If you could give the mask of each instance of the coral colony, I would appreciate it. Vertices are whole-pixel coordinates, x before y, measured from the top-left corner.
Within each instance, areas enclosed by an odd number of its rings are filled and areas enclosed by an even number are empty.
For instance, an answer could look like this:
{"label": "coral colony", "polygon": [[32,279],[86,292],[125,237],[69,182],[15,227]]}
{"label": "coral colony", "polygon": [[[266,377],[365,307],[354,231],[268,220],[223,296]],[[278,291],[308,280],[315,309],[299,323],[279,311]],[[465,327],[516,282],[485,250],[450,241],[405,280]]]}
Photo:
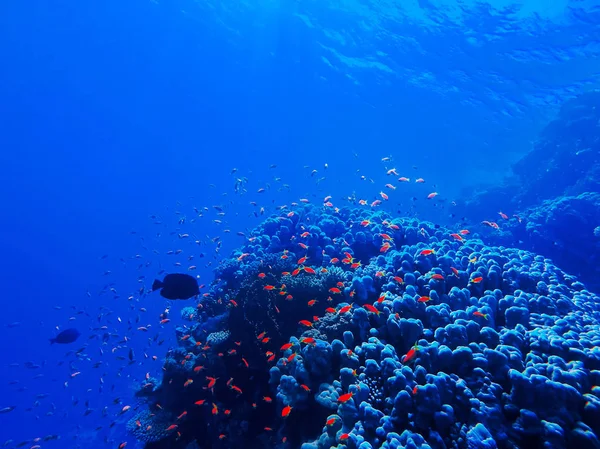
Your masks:
{"label": "coral colony", "polygon": [[219,265],[209,292],[201,296],[196,307],[185,308],[182,313],[191,325],[177,328],[178,347],[168,352],[162,380],[148,379],[137,394],[148,403],[128,424],[129,430],[149,448],[350,448],[600,448],[600,299],[543,257],[521,250],[488,246],[464,233],[435,227],[430,223],[391,217],[385,213],[353,208],[326,211],[307,204],[290,213],[268,219],[252,233],[244,247]]}

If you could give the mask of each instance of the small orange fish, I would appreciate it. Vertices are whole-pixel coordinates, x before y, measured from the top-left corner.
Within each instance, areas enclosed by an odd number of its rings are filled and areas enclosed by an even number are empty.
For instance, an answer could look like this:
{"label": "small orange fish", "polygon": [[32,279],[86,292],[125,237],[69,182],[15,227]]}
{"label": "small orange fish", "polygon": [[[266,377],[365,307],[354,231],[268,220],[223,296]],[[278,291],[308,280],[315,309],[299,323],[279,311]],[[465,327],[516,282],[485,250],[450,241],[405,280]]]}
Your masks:
{"label": "small orange fish", "polygon": [[353,304],[342,307],[339,311],[339,313],[342,314],[346,313],[352,309],[353,305]]}
{"label": "small orange fish", "polygon": [[329,289],[330,292],[336,294],[341,294],[341,290],[339,288],[335,287]]}
{"label": "small orange fish", "polygon": [[427,197],[427,199],[432,199],[439,195],[437,192],[434,192],[430,193]]}
{"label": "small orange fish", "polygon": [[205,400],[203,399],[201,400],[199,400],[195,402],[196,403],[194,404],[199,406],[204,404]]}
{"label": "small orange fish", "polygon": [[206,379],[209,380],[209,383],[207,387],[208,388],[210,389],[214,387],[218,378],[214,378],[212,377],[206,376]]}
{"label": "small orange fish", "polygon": [[487,320],[488,319],[488,315],[478,311],[475,311],[473,314],[474,316],[481,317]]}
{"label": "small orange fish", "polygon": [[284,407],[282,411],[281,415],[283,418],[287,418],[292,410],[292,407],[288,405],[289,406]]}
{"label": "small orange fish", "polygon": [[483,277],[476,277],[471,280],[472,283],[481,283],[483,281]]}
{"label": "small orange fish", "polygon": [[436,273],[431,276],[431,279],[438,280],[444,280],[444,276],[440,274]]}
{"label": "small orange fish", "polygon": [[276,287],[272,285],[266,285],[264,288],[264,290],[270,291],[275,289]]}
{"label": "small orange fish", "polygon": [[266,274],[264,273],[259,273],[258,276],[261,280],[262,279],[266,277]]}
{"label": "small orange fish", "polygon": [[347,393],[340,396],[339,397],[337,401],[339,403],[345,403],[349,401],[353,396],[353,393]]}
{"label": "small orange fish", "polygon": [[463,235],[467,235],[470,234],[470,231],[465,229],[462,230],[461,231],[460,229],[459,234]]}
{"label": "small orange fish", "polygon": [[411,361],[416,355],[418,350],[418,346],[416,344],[414,347],[410,349],[404,357],[404,359],[402,363],[406,363]]}
{"label": "small orange fish", "polygon": [[178,425],[174,424],[170,425],[166,430],[168,432],[174,430],[178,428]]}
{"label": "small orange fish", "polygon": [[300,385],[305,391],[309,392],[311,391],[309,387],[306,385],[302,384]]}
{"label": "small orange fish", "polygon": [[335,418],[331,418],[327,420],[326,423],[327,426],[331,426],[331,425],[335,424],[336,420]]}
{"label": "small orange fish", "polygon": [[377,314],[378,316],[381,312],[372,305],[368,304],[365,304],[363,307],[368,310],[368,311]]}
{"label": "small orange fish", "polygon": [[316,274],[315,270],[313,268],[309,267],[304,267],[304,272],[308,273],[309,274]]}
{"label": "small orange fish", "polygon": [[300,342],[307,344],[316,344],[316,340],[314,338],[310,337],[304,337],[300,339]]}
{"label": "small orange fish", "polygon": [[317,300],[315,299],[311,299],[313,300],[308,301],[308,306],[310,307],[314,306],[317,302]]}
{"label": "small orange fish", "polygon": [[427,256],[433,254],[435,254],[435,251],[432,249],[425,249],[420,252],[420,255]]}
{"label": "small orange fish", "polygon": [[271,403],[272,401],[272,399],[270,397],[266,396],[264,396],[263,398],[263,402],[264,401],[268,403]]}
{"label": "small orange fish", "polygon": [[422,303],[430,301],[430,297],[426,296],[420,296],[417,301]]}
{"label": "small orange fish", "polygon": [[299,324],[303,325],[307,327],[312,327],[313,325],[310,321],[306,320],[302,320],[298,322],[300,323]]}
{"label": "small orange fish", "polygon": [[282,351],[284,351],[291,348],[294,345],[291,343],[286,343],[288,344],[284,344],[280,349]]}

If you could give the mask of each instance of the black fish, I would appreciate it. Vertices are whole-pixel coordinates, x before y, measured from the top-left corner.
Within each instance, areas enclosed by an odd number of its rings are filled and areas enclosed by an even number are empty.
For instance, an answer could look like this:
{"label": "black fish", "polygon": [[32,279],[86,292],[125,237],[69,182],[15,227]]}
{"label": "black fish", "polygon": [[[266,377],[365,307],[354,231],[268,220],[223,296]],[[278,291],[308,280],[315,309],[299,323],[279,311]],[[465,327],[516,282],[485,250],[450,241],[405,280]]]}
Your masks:
{"label": "black fish", "polygon": [[81,334],[77,329],[71,328],[63,331],[58,334],[55,338],[51,338],[50,341],[51,344],[57,343],[62,344],[67,344],[75,342]]}
{"label": "black fish", "polygon": [[154,281],[152,287],[152,292],[161,288],[160,295],[167,299],[175,300],[176,299],[187,299],[199,295],[199,287],[196,278],[186,274],[177,273],[166,275],[163,281],[157,280]]}

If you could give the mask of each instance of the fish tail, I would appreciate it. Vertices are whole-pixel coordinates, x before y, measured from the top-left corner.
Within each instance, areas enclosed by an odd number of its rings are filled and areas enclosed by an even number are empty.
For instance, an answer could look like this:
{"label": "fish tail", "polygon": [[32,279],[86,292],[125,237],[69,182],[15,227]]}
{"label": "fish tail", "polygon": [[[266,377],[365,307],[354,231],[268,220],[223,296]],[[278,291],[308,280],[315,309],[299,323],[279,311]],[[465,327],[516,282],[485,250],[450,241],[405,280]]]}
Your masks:
{"label": "fish tail", "polygon": [[152,291],[154,291],[163,287],[163,282],[157,279],[155,279],[152,285]]}

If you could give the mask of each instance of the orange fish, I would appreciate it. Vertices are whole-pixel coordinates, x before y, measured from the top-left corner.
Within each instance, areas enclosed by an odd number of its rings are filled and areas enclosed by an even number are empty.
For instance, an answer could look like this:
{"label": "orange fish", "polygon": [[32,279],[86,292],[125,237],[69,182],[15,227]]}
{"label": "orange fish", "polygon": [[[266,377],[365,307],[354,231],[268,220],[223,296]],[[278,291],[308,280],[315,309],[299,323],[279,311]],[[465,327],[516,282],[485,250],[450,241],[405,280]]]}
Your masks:
{"label": "orange fish", "polygon": [[342,314],[346,313],[351,310],[351,309],[353,306],[353,304],[342,307],[339,311],[339,313]]}
{"label": "orange fish", "polygon": [[218,413],[218,408],[216,404],[214,403],[213,402],[212,407],[213,405],[211,413],[214,415],[217,415]]}
{"label": "orange fish", "polygon": [[460,229],[459,234],[463,235],[467,235],[470,234],[470,231],[465,229],[462,230],[461,231]]}
{"label": "orange fish", "polygon": [[266,277],[266,274],[264,273],[259,273],[258,276],[261,280],[262,279]]}
{"label": "orange fish", "polygon": [[348,439],[349,437],[349,433],[345,433],[340,436],[340,441],[344,441]]}
{"label": "orange fish", "polygon": [[266,285],[264,288],[264,290],[270,291],[275,289],[276,287],[272,285]]}
{"label": "orange fish", "polygon": [[307,344],[316,344],[316,342],[314,338],[310,337],[304,337],[300,339],[301,342]]}
{"label": "orange fish", "polygon": [[439,195],[437,192],[434,192],[430,193],[427,197],[427,199],[432,199]]}
{"label": "orange fish", "polygon": [[304,257],[303,257],[297,261],[297,264],[300,265],[304,264],[306,262],[307,258],[305,255]]}
{"label": "orange fish", "polygon": [[335,418],[331,418],[327,420],[326,423],[327,426],[331,426],[331,425],[335,424],[336,420]]}
{"label": "orange fish", "polygon": [[444,276],[440,274],[436,274],[438,273],[431,275],[431,279],[438,280],[444,280]]}
{"label": "orange fish", "polygon": [[381,312],[372,305],[368,304],[365,304],[363,307],[368,310],[368,311],[377,314],[378,316]]}
{"label": "orange fish", "polygon": [[473,283],[481,283],[483,279],[483,277],[477,277],[473,279],[470,281]]}
{"label": "orange fish", "polygon": [[336,294],[341,294],[341,290],[339,288],[335,287],[329,289],[330,292]]}
{"label": "orange fish", "polygon": [[288,405],[289,406],[284,407],[282,411],[281,415],[283,418],[287,418],[292,410],[292,407]]}
{"label": "orange fish", "polygon": [[475,311],[473,314],[474,316],[481,317],[485,319],[488,319],[488,315],[486,314],[484,314],[478,311]]}
{"label": "orange fish", "polygon": [[288,363],[292,361],[297,355],[297,353],[292,353],[287,359],[287,361]]}
{"label": "orange fish", "polygon": [[418,350],[418,346],[416,344],[414,347],[410,349],[404,357],[404,359],[402,363],[406,363],[411,361],[416,355]]}
{"label": "orange fish", "polygon": [[310,321],[306,320],[302,320],[298,322],[300,323],[298,324],[301,324],[307,327],[312,327],[313,325]]}
{"label": "orange fish", "polygon": [[208,388],[210,389],[214,387],[218,378],[214,378],[212,377],[206,376],[206,379],[209,380],[209,383],[207,387]]}
{"label": "orange fish", "polygon": [[266,403],[271,403],[272,401],[273,400],[269,397],[265,396],[263,397],[263,401],[268,402]]}
{"label": "orange fish", "polygon": [[315,274],[316,273],[314,269],[310,267],[304,267],[304,271],[307,273],[311,274]]}
{"label": "orange fish", "polygon": [[339,397],[337,401],[339,403],[345,403],[349,401],[353,396],[353,393],[347,393],[340,396]]}
{"label": "orange fish", "polygon": [[170,431],[174,430],[178,428],[178,425],[174,424],[171,425],[165,430],[169,432]]}
{"label": "orange fish", "polygon": [[309,392],[311,391],[309,387],[307,385],[301,384],[301,386],[305,391]]}
{"label": "orange fish", "polygon": [[449,235],[454,238],[456,240],[461,242],[464,241],[463,237],[461,235],[454,233]]}
{"label": "orange fish", "polygon": [[425,249],[420,252],[420,255],[427,256],[433,254],[435,254],[435,251],[432,249]]}
{"label": "orange fish", "polygon": [[325,312],[330,313],[335,313],[337,312],[336,309],[335,309],[331,307],[330,307],[326,309],[325,308]]}
{"label": "orange fish", "polygon": [[430,301],[430,297],[426,296],[420,296],[417,301],[422,303]]}
{"label": "orange fish", "polygon": [[284,344],[280,349],[282,351],[284,351],[291,348],[294,345],[291,343],[286,343],[288,344]]}
{"label": "orange fish", "polygon": [[205,400],[203,399],[201,400],[199,400],[195,402],[196,403],[194,404],[199,406],[204,404]]}

